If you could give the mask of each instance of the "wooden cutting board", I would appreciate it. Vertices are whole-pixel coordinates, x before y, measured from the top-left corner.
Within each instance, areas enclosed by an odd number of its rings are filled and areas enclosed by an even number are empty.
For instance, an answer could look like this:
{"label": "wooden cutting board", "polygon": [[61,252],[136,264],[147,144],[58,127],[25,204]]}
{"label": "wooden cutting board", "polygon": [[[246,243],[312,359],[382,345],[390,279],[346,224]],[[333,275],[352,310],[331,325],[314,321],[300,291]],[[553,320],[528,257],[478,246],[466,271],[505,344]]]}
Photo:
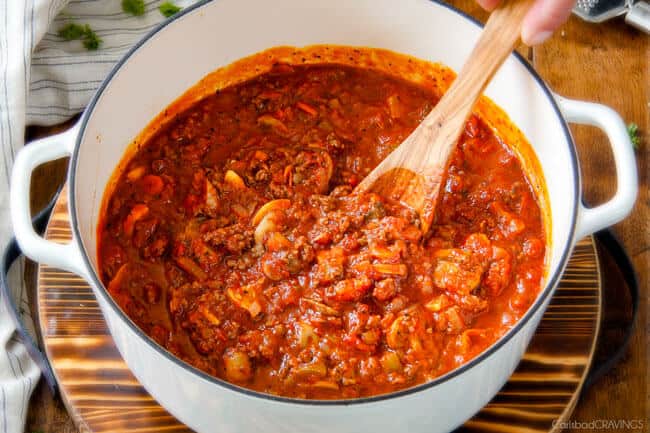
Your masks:
{"label": "wooden cutting board", "polygon": [[[120,432],[159,433],[185,433],[191,431],[175,419],[150,396],[133,376],[117,351],[90,287],[80,277],[43,265],[39,269],[37,295],[39,325],[46,351],[58,380],[64,403],[80,431],[96,433]],[[589,237],[578,243],[558,288],[519,367],[498,395],[473,418],[460,428],[458,432],[546,432],[560,430],[553,428],[571,415],[593,358],[601,314],[601,277],[593,238]],[[53,212],[46,234],[47,239],[65,243],[71,236],[67,203],[67,194],[64,190]]]}

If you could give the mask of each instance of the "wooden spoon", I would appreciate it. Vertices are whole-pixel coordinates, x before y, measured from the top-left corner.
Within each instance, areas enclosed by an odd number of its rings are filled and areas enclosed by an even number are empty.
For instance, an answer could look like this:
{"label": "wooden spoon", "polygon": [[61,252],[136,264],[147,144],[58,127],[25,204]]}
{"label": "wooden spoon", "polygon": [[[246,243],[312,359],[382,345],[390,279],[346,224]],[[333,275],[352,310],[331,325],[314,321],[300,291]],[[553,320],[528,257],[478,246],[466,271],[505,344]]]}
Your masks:
{"label": "wooden spoon", "polygon": [[424,119],[418,127],[356,187],[355,192],[373,191],[384,197],[399,201],[415,210],[420,216],[424,233],[428,230],[435,215],[440,186],[447,168],[449,156],[454,148],[475,103],[497,70],[511,53],[519,39],[522,21],[534,0],[504,0],[499,7],[492,12],[469,58],[453,83],[434,108]]}

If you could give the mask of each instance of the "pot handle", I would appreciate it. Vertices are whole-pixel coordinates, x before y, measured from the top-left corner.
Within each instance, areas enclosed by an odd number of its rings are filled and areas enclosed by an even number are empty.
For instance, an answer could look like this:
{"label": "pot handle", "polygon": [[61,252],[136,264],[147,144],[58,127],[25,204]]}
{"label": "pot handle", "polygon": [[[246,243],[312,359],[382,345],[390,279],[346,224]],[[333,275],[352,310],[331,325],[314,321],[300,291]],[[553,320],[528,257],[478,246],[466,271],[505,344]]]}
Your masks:
{"label": "pot handle", "polygon": [[[18,339],[24,344],[27,351],[31,358],[39,367],[47,384],[54,395],[58,395],[58,385],[51,365],[46,355],[42,352],[37,343],[27,329],[22,320],[21,314],[18,309],[12,295],[12,291],[10,287],[8,275],[12,265],[22,255],[14,236],[6,247],[0,263],[0,302],[4,302],[6,308],[9,315],[13,321],[16,328],[15,332]],[[38,233],[42,233],[45,231],[49,218],[63,187],[61,185],[58,190],[47,205],[33,218],[32,223]]]}
{"label": "pot handle", "polygon": [[44,163],[71,155],[79,129],[79,123],[65,132],[35,141],[26,146],[18,153],[12,169],[10,198],[11,218],[16,239],[24,254],[35,261],[56,267],[76,274],[87,279],[87,273],[80,249],[76,246],[74,238],[69,244],[61,244],[48,241],[35,232],[32,222],[29,199],[32,172],[35,168]]}
{"label": "pot handle", "polygon": [[632,144],[625,124],[619,114],[607,106],[599,104],[569,99],[556,95],[556,99],[567,121],[574,123],[596,126],[606,134],[609,140],[614,158],[616,169],[617,190],[613,197],[605,203],[592,208],[586,207],[580,202],[576,232],[576,239],[579,239],[616,223],[623,219],[631,210],[634,205],[638,191],[637,167]]}

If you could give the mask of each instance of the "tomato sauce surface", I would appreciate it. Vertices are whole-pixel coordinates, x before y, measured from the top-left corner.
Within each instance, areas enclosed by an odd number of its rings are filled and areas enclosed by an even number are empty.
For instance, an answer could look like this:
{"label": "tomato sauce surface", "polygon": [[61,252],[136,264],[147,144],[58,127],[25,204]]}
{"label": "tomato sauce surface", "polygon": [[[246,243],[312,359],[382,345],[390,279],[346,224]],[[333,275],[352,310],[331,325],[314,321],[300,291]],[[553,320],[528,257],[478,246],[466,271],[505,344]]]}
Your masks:
{"label": "tomato sauce surface", "polygon": [[208,373],[244,387],[283,396],[313,399],[337,399],[379,395],[425,382],[468,362],[512,327],[534,301],[542,284],[546,243],[539,203],[515,154],[475,115],[468,120],[446,175],[434,224],[426,234],[421,231],[418,216],[408,209],[371,193],[352,195],[353,187],[413,130],[438,100],[428,89],[378,71],[340,65],[277,65],[268,73],[214,93],[178,115],[143,144],[120,173],[101,219],[98,250],[102,282],[127,315],[158,343],[183,360]]}

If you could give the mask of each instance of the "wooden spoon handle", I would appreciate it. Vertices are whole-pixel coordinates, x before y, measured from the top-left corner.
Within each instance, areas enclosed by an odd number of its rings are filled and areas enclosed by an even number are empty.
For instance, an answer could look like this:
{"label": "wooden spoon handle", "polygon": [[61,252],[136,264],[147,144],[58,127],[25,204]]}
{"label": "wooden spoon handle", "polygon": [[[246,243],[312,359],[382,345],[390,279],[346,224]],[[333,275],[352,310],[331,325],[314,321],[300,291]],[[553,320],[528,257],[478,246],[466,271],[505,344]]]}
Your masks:
{"label": "wooden spoon handle", "polygon": [[497,70],[514,48],[519,39],[522,22],[533,0],[503,0],[501,4],[491,15],[478,41],[456,79],[434,108],[406,140],[377,166],[356,188],[354,192],[363,192],[371,189],[381,195],[400,201],[419,213],[423,230],[427,231],[434,217],[438,194],[448,162],[449,156],[454,148],[474,105]]}
{"label": "wooden spoon handle", "polygon": [[[492,12],[477,43],[474,47],[467,61],[439,105],[446,118],[454,117],[456,113],[467,113],[461,116],[466,120],[476,102],[501,65],[514,49],[519,39],[522,25],[525,16],[534,0],[504,0],[498,8]],[[436,120],[439,115],[425,117],[424,124],[429,120]]]}

